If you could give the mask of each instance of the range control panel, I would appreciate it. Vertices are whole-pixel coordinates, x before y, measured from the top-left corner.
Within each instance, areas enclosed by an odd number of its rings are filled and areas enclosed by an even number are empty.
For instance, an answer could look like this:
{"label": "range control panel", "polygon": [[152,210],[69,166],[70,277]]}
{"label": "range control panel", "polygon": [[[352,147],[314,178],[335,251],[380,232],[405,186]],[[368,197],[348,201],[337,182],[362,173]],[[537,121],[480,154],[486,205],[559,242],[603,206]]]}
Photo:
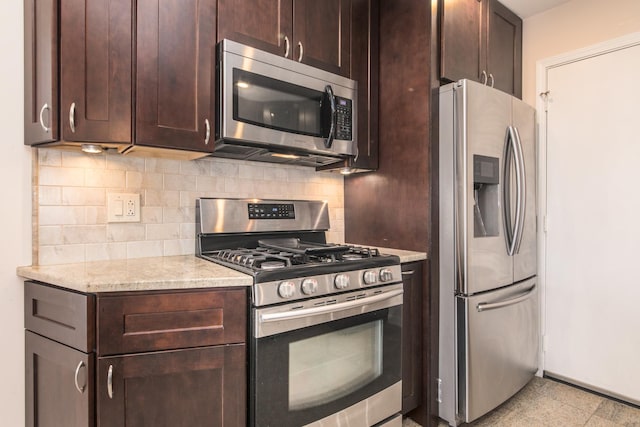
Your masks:
{"label": "range control panel", "polygon": [[293,204],[276,204],[254,203],[250,203],[248,206],[248,219],[295,219],[295,212]]}

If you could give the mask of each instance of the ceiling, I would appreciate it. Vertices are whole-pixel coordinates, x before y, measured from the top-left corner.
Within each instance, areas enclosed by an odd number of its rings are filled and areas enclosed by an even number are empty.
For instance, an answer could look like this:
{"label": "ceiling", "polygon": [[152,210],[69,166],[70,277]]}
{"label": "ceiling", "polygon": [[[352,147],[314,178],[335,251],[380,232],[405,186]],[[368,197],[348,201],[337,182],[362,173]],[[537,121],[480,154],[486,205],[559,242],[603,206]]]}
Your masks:
{"label": "ceiling", "polygon": [[498,0],[508,8],[514,12],[520,17],[524,19],[528,17],[542,12],[546,10],[551,9],[570,0]]}

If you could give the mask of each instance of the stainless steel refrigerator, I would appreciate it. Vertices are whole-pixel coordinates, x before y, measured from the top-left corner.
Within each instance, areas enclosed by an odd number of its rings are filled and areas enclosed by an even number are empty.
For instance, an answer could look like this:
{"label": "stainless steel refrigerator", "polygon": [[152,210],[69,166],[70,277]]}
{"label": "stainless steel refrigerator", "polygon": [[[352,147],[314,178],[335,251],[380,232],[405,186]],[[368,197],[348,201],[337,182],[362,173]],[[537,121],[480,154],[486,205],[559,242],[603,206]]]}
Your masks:
{"label": "stainless steel refrigerator", "polygon": [[538,369],[539,327],[539,306],[536,276],[536,171],[535,110],[520,100],[496,89],[466,79],[441,87],[440,94],[439,176],[439,227],[440,342],[438,387],[439,415],[453,426],[475,420],[498,406],[526,385]]}

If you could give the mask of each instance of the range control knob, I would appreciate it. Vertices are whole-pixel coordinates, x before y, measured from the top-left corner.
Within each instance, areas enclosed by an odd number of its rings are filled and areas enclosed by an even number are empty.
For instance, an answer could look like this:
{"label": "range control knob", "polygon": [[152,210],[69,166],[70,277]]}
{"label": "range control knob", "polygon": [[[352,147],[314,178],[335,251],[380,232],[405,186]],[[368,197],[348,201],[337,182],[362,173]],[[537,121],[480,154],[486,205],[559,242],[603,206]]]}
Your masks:
{"label": "range control knob", "polygon": [[343,274],[337,274],[334,280],[334,284],[337,289],[344,289],[348,287],[349,285],[349,278],[347,275]]}
{"label": "range control knob", "polygon": [[378,281],[378,276],[375,271],[369,270],[364,272],[363,279],[365,284],[373,284]]}
{"label": "range control knob", "polygon": [[318,283],[316,279],[304,279],[301,285],[301,289],[304,294],[309,295],[313,294],[317,291],[318,285]]}
{"label": "range control knob", "polygon": [[296,292],[296,286],[294,282],[290,281],[284,281],[279,284],[278,289],[278,294],[283,298],[290,298],[294,296]]}
{"label": "range control knob", "polygon": [[389,281],[393,279],[393,275],[391,270],[386,268],[382,268],[379,273],[380,281],[385,282]]}

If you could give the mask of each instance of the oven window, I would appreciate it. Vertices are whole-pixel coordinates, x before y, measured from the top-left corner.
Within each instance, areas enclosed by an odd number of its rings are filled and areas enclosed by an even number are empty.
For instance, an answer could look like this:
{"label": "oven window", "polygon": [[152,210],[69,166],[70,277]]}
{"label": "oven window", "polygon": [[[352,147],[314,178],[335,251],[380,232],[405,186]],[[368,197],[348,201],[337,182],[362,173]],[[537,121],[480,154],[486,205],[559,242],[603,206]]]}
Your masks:
{"label": "oven window", "polygon": [[233,112],[234,120],[283,131],[320,137],[322,133],[321,108],[324,93],[307,88],[238,69],[233,69]]}
{"label": "oven window", "polygon": [[321,405],[348,395],[364,387],[382,375],[383,367],[383,324],[381,319],[373,322],[332,332],[295,342],[289,343],[289,410],[298,410]]}

